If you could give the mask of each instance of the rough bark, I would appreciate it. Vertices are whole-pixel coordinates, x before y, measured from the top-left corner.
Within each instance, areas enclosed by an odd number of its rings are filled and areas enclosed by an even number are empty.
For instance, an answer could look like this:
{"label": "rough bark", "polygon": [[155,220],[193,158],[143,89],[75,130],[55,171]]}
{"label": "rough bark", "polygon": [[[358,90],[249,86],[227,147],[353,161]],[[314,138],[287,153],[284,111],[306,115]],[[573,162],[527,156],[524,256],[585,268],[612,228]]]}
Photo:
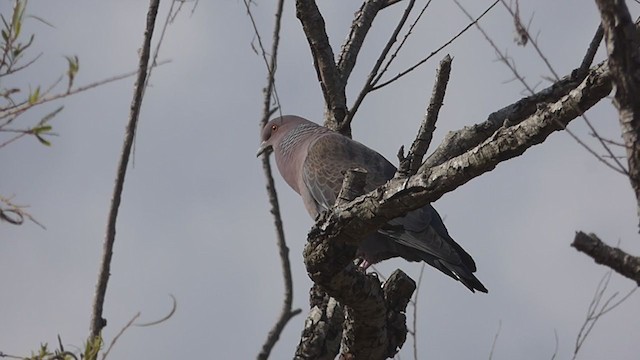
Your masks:
{"label": "rough bark", "polygon": [[308,270],[314,280],[330,277],[348,264],[349,260],[341,260],[341,253],[335,249],[358,243],[360,239],[390,220],[434,201],[472,179],[494,169],[500,162],[519,156],[532,146],[541,143],[552,133],[563,129],[567,124],[607,95],[611,89],[606,65],[600,65],[591,71],[580,85],[554,103],[538,105],[538,110],[522,121],[512,126],[505,124],[483,142],[470,150],[439,165],[422,170],[417,174],[407,179],[397,178],[391,180],[381,187],[346,204],[336,207],[319,218],[309,235],[310,244],[319,244],[317,253],[326,255],[333,254],[336,258],[326,264],[313,256],[314,252],[305,253]]}
{"label": "rough bark", "polygon": [[301,338],[294,357],[295,360],[331,360],[335,358],[339,351],[344,317],[344,312],[341,304],[329,295],[316,284],[310,289],[310,311],[305,323]]}
{"label": "rough bark", "polygon": [[573,243],[570,245],[593,258],[596,263],[607,266],[622,275],[634,281],[640,286],[640,258],[631,255],[618,248],[614,248],[609,246],[603,242],[593,233],[589,234],[580,231],[576,233]]}
{"label": "rough bark", "polygon": [[[485,121],[447,134],[443,141],[422,165],[421,170],[438,165],[475,147],[484,141],[503,125],[515,125],[528,118],[538,110],[538,105],[556,102],[578,86],[590,72],[582,71],[578,68],[550,86],[532,95],[523,98],[518,101],[490,114]],[[601,72],[601,76],[609,77],[608,65],[604,61],[593,69]],[[610,89],[602,97],[606,96],[610,92],[611,86],[608,81],[604,85]],[[594,95],[600,94],[597,90]]]}
{"label": "rough bark", "polygon": [[[305,263],[309,274],[313,281],[331,296],[345,306],[345,319],[341,347],[341,359],[383,359],[394,355],[406,338],[406,327],[404,313],[406,306],[415,288],[415,283],[403,273],[395,274],[384,288],[375,274],[366,274],[353,264],[357,248],[357,242],[349,243],[342,241],[335,241],[325,238],[315,238],[312,231],[309,236],[309,241],[304,250]],[[350,203],[355,197],[362,193],[365,185],[366,172],[358,169],[347,171],[338,199],[337,206]],[[308,320],[299,349],[313,346],[303,344],[306,338],[308,343],[319,342],[320,336],[305,334],[316,334],[312,326],[323,319],[323,311],[316,311],[314,306],[313,317],[321,320]],[[322,329],[318,329],[322,333],[328,333]]]}
{"label": "rough bark", "polygon": [[296,15],[302,24],[304,32],[308,41],[311,50],[315,68],[325,101],[326,108],[325,121],[326,126],[335,130],[345,117],[347,113],[346,96],[345,88],[346,84],[343,80],[339,70],[334,59],[334,54],[329,42],[328,36],[326,32],[324,20],[314,0],[296,0]]}
{"label": "rough bark", "polygon": [[626,145],[628,165],[628,175],[638,203],[638,214],[640,215],[640,71],[640,36],[626,5],[623,0],[597,0],[596,2],[600,11],[604,30],[608,57],[608,62],[614,87],[614,104],[618,110],[620,123],[622,128],[622,136]]}

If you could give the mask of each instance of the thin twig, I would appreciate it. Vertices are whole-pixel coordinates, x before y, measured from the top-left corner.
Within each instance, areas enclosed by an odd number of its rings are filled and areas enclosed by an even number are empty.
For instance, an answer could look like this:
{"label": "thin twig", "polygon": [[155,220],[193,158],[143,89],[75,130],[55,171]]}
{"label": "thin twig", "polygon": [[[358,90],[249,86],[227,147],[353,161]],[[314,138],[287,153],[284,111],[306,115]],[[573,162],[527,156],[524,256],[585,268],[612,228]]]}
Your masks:
{"label": "thin twig", "polygon": [[106,325],[106,321],[103,317],[103,308],[107,285],[110,274],[110,268],[116,232],[116,223],[125,177],[143,97],[143,88],[146,81],[150,54],[151,41],[160,0],[150,0],[142,49],[140,56],[138,74],[135,86],[130,115],[117,172],[108,220],[106,235],[94,301],[90,327],[90,342],[100,336],[101,331]]}
{"label": "thin twig", "polygon": [[632,295],[634,294],[638,287],[634,287],[626,294],[616,302],[612,304],[611,303],[618,294],[618,292],[614,293],[600,306],[612,275],[612,270],[608,270],[603,276],[599,282],[589,305],[585,319],[577,335],[572,359],[575,360],[583,345],[588,336],[600,318],[607,313],[620,305]]}
{"label": "thin twig", "polygon": [[474,25],[488,13],[500,0],[496,0],[478,17],[445,43],[426,57],[407,69],[401,72],[392,78],[386,81],[379,85],[374,86],[371,90],[372,91],[378,90],[383,87],[395,81],[411,72],[434,56],[454,41],[463,34],[470,28]]}
{"label": "thin twig", "polygon": [[420,272],[418,279],[414,298],[412,302],[414,310],[413,311],[412,327],[413,345],[413,350],[414,360],[418,360],[418,336],[417,325],[418,303],[418,299],[422,282],[424,272],[425,264],[426,263],[422,262]]}
{"label": "thin twig", "polygon": [[[376,77],[381,66],[392,46],[397,40],[398,35],[405,23],[415,3],[415,0],[410,0],[402,16],[386,45],[379,56],[373,68],[370,72],[366,80],[364,85],[352,107],[350,109],[341,127],[342,128],[349,127],[360,105],[366,96],[370,91]],[[406,38],[406,36],[396,51],[396,52],[400,49]],[[393,56],[388,63],[387,61],[387,66],[393,59]],[[430,4],[431,0],[429,0]]]}
{"label": "thin twig", "polygon": [[[399,53],[408,39],[413,33],[413,30],[420,20],[433,0],[428,0],[423,7],[407,30],[398,46],[394,51],[382,69],[377,75],[371,84],[375,85],[377,84],[393,62],[397,57]],[[408,9],[410,12],[414,4],[410,4],[405,11],[406,14]]]}
{"label": "thin twig", "polygon": [[[498,55],[500,60],[505,64],[530,94],[534,94],[534,90],[526,81],[523,76],[519,74],[513,63],[502,52],[479,24],[475,25],[485,38],[494,49]],[[606,166],[619,173],[625,174],[626,170],[617,159],[614,161],[618,164],[615,166],[602,157],[569,129],[565,127],[564,129],[569,136],[598,160]],[[590,44],[589,50],[583,59],[580,70],[587,61],[594,46],[594,43],[598,42],[598,33],[597,31],[594,37]],[[602,139],[594,128],[582,112],[582,117],[598,139]],[[453,0],[465,15],[471,19],[473,18],[457,0]],[[536,42],[531,37],[526,29],[522,28],[521,31],[534,43]],[[606,151],[612,156],[611,150],[603,143],[601,142]],[[587,72],[577,72],[581,76],[577,78],[586,76]],[[549,70],[555,74],[555,70],[551,69]],[[560,79],[556,79],[558,82]]]}
{"label": "thin twig", "polygon": [[109,353],[117,341],[126,330],[132,326],[134,322],[141,314],[142,313],[138,312],[130,319],[124,327],[120,329],[120,330],[115,336],[112,340],[107,349],[103,354],[102,359],[102,360],[106,359]]}
{"label": "thin twig", "polygon": [[[120,80],[133,76],[138,74],[138,70],[108,78],[75,88],[69,91],[46,97],[42,97],[33,103],[24,102],[14,107],[1,111],[0,112],[0,118],[3,118],[21,113],[32,107],[70,96],[96,87]],[[159,66],[170,62],[169,60],[160,62],[155,66]]]}
{"label": "thin twig", "polygon": [[166,315],[161,318],[160,319],[145,323],[143,323],[133,324],[137,327],[147,327],[156,325],[164,322],[171,318],[174,314],[177,309],[177,301],[174,295],[173,294],[169,294],[172,300],[172,306],[170,310]]}
{"label": "thin twig", "polygon": [[[624,174],[628,174],[628,172],[622,164],[616,157],[606,143],[602,141],[602,138],[584,113],[580,115],[589,128],[595,135],[601,145],[609,155],[616,165],[615,167],[607,161],[587,145],[576,135],[568,129],[564,129],[574,140],[599,160],[618,172]],[[561,79],[555,70],[541,50],[536,39],[532,37],[527,29],[521,28],[520,30],[523,36],[526,36],[530,41],[536,52],[552,74],[556,82]],[[587,73],[583,68],[590,58],[594,57],[599,43],[602,39],[602,34],[597,30],[589,46],[587,53],[584,58],[579,69],[581,77]],[[514,18],[519,15],[503,0],[501,1],[503,5]]]}
{"label": "thin twig", "polygon": [[[301,309],[292,310],[293,296],[293,287],[289,251],[285,237],[278,199],[268,154],[262,156],[262,162],[267,184],[267,190],[276,232],[276,240],[281,262],[282,274],[284,282],[285,292],[280,316],[269,332],[260,352],[257,356],[258,359],[267,359],[278,340],[284,328],[291,318],[300,313]],[[259,127],[262,129],[274,111],[271,107],[271,99],[275,98],[279,110],[280,108],[275,83],[275,75],[277,68],[277,60],[280,36],[281,22],[284,5],[284,0],[278,0],[275,16],[275,21],[272,39],[271,57],[267,61],[267,55],[250,9],[249,2],[245,0],[244,2],[262,53],[268,73],[267,80],[267,86],[264,91],[263,112]]]}
{"label": "thin twig", "polygon": [[[534,90],[527,84],[522,75],[520,75],[515,66],[499,48],[485,30],[476,22],[475,26],[481,33],[494,50],[498,56],[500,61],[501,61],[509,68],[512,73],[520,82],[526,88],[529,93],[533,94]],[[473,16],[466,10],[458,0],[453,0],[460,10],[466,15],[468,19],[473,20]]]}
{"label": "thin twig", "polygon": [[557,330],[554,327],[554,341],[555,339],[554,345],[554,351],[551,357],[551,360],[555,360],[558,354],[559,346],[559,338]]}
{"label": "thin twig", "polygon": [[501,319],[500,321],[499,319],[498,328],[494,336],[490,351],[489,358],[489,360],[492,360],[495,349],[500,332],[501,332],[502,323]]}

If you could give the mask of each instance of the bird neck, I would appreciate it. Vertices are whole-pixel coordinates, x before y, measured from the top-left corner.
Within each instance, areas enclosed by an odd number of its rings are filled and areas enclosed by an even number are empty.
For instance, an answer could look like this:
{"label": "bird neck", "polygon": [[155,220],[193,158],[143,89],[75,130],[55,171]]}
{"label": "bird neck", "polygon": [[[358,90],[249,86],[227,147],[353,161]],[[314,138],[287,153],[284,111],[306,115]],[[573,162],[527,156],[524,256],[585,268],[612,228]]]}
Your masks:
{"label": "bird neck", "polygon": [[297,126],[288,133],[276,146],[275,152],[276,156],[276,163],[281,174],[284,179],[296,192],[300,194],[299,182],[300,180],[300,174],[302,174],[305,157],[307,153],[307,149],[314,137],[312,135],[318,132],[322,132],[323,128],[314,123],[304,123]]}

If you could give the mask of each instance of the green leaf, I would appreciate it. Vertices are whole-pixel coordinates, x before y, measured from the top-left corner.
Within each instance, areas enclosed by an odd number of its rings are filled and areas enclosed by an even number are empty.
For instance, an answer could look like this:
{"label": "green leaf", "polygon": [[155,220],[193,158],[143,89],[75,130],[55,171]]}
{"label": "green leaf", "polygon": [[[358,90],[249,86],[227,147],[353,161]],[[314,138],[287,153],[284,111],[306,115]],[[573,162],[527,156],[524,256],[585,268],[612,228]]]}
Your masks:
{"label": "green leaf", "polygon": [[18,37],[20,33],[24,11],[24,5],[25,5],[23,1],[16,1],[16,2],[12,19],[12,25],[14,29],[14,38],[18,38]]}
{"label": "green leaf", "polygon": [[35,89],[36,90],[29,95],[28,103],[31,105],[35,104],[39,99],[40,95],[40,86],[39,86]]}
{"label": "green leaf", "polygon": [[35,134],[41,134],[49,132],[52,130],[52,126],[50,125],[41,125],[32,129],[31,128],[31,132]]}
{"label": "green leaf", "polygon": [[36,133],[37,134],[34,134],[40,143],[46,146],[51,146],[51,143],[47,140],[45,139],[40,135]]}

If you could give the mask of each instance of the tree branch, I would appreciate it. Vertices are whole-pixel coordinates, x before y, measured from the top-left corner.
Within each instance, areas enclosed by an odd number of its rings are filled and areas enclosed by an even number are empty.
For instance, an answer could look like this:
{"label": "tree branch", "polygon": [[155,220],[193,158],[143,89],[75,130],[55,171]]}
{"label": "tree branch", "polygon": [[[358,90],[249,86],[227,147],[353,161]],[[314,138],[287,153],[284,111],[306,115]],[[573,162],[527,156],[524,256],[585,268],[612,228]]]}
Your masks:
{"label": "tree branch", "polygon": [[[268,155],[264,154],[262,158],[262,164],[267,184],[267,191],[273,217],[282,272],[284,283],[284,297],[280,315],[278,319],[269,332],[260,352],[256,358],[260,360],[268,358],[273,348],[279,339],[284,328],[291,318],[300,313],[301,309],[292,310],[293,296],[293,286],[289,253],[289,249],[286,243],[279,203]],[[274,28],[272,38],[271,58],[267,61],[267,55],[251,13],[249,2],[245,1],[246,8],[259,41],[260,47],[267,69],[267,86],[264,90],[263,112],[260,126],[261,130],[274,112],[271,108],[271,100],[275,92],[275,75],[277,67],[277,59],[279,46],[281,22],[284,0],[279,0],[276,7]]]}
{"label": "tree branch", "polygon": [[[386,66],[380,73],[379,71],[385,59],[394,43],[397,41],[397,37],[407,20],[415,4],[415,0],[410,0],[402,16],[387,43],[378,58],[373,68],[370,72],[361,91],[358,95],[354,103],[348,113],[344,121],[341,125],[341,128],[349,127],[360,105],[375,83],[377,78],[386,70]],[[400,49],[411,31],[411,28],[392,57],[386,64],[387,67],[393,61],[394,57]]]}
{"label": "tree branch", "polygon": [[356,12],[350,31],[350,33],[345,42],[342,46],[340,55],[337,62],[339,71],[341,75],[343,84],[346,85],[348,79],[356,63],[357,57],[367,34],[377,13],[385,4],[388,0],[365,0],[358,12]]}
{"label": "tree branch", "polygon": [[[333,51],[330,45],[325,26],[324,20],[314,0],[296,0],[296,15],[302,24],[304,32],[308,41],[311,50],[315,68],[325,101],[326,108],[325,113],[325,126],[337,130],[345,117],[347,113],[345,86],[335,61]],[[350,134],[342,133],[349,136]]]}
{"label": "tree branch", "polygon": [[136,81],[129,119],[118,168],[109,214],[106,235],[104,243],[103,253],[94,300],[90,326],[90,342],[99,337],[102,330],[106,325],[106,320],[102,317],[105,294],[110,273],[110,267],[116,231],[116,222],[128,163],[134,138],[142,101],[149,63],[151,41],[160,0],[150,0],[143,44],[139,61],[138,77]]}
{"label": "tree branch", "polygon": [[[583,82],[584,76],[580,76],[575,69],[571,74],[556,82],[547,88],[507,106],[489,115],[486,121],[457,131],[448,133],[443,141],[427,159],[421,167],[421,171],[428,168],[439,165],[452,158],[463,154],[486,140],[500,128],[504,126],[510,126],[518,124],[528,118],[537,111],[539,105],[553,103],[566,96]],[[597,97],[590,100],[596,102],[608,95],[611,89],[610,75],[608,65],[604,62],[598,65],[585,75],[591,75],[590,81],[593,85],[585,84],[592,90],[586,89],[588,96]],[[588,110],[584,107],[583,111]]]}
{"label": "tree branch", "polygon": [[334,360],[339,351],[342,332],[342,327],[344,319],[344,314],[342,306],[335,299],[331,297],[323,290],[318,285],[314,284],[310,291],[310,311],[305,324],[300,341],[295,354],[294,360]]}
{"label": "tree branch", "polygon": [[398,174],[402,176],[410,176],[416,174],[422,162],[422,160],[430,145],[440,109],[443,103],[444,97],[450,74],[452,58],[447,54],[440,63],[436,76],[436,80],[433,87],[431,99],[421,126],[406,158],[399,154],[400,160]]}
{"label": "tree branch", "polygon": [[[349,247],[390,220],[434,201],[472,179],[495,168],[501,162],[519,156],[532,146],[543,142],[551,133],[561,130],[580,114],[576,109],[587,110],[610,92],[610,82],[606,74],[606,66],[593,69],[578,87],[554,103],[539,106],[537,111],[516,125],[501,127],[485,141],[467,152],[432,168],[422,168],[418,174],[407,179],[394,178],[381,187],[346,204],[340,205],[325,213],[319,218],[309,235],[309,243],[305,251],[305,259],[308,272],[314,281],[329,287],[333,277],[346,277],[337,273],[343,270],[349,272],[350,251]],[[331,260],[328,265],[320,261],[323,256]],[[339,281],[336,286],[343,284]]]}
{"label": "tree branch", "polygon": [[601,15],[608,55],[608,61],[615,89],[614,94],[614,104],[618,110],[622,129],[622,135],[626,145],[628,162],[628,172],[630,181],[635,193],[638,204],[638,212],[640,216],[640,100],[640,48],[640,36],[626,5],[623,0],[596,0]]}
{"label": "tree branch", "polygon": [[[396,322],[402,319],[396,313],[403,312],[415,288],[415,282],[411,291],[405,291],[407,288],[405,276],[398,276],[396,281],[401,281],[402,285],[389,285],[386,295],[377,276],[360,271],[353,263],[357,248],[357,242],[348,242],[321,236],[321,231],[314,227],[310,233],[304,251],[305,264],[309,275],[315,283],[346,307],[347,318],[342,340],[342,358],[382,359],[395,354],[395,350],[403,343],[397,323],[394,327],[395,331],[388,332],[388,320],[389,309],[394,310],[389,319]],[[350,199],[363,192],[367,173],[360,170],[349,170],[345,177],[338,206],[351,203]],[[398,293],[392,294],[392,289],[402,289]],[[406,299],[400,300],[408,293]],[[390,303],[394,308],[388,308]]]}
{"label": "tree branch", "polygon": [[594,233],[588,234],[578,230],[571,246],[593,258],[596,263],[604,265],[614,270],[620,274],[634,281],[640,286],[640,258],[631,255],[618,248],[611,247],[602,242]]}

